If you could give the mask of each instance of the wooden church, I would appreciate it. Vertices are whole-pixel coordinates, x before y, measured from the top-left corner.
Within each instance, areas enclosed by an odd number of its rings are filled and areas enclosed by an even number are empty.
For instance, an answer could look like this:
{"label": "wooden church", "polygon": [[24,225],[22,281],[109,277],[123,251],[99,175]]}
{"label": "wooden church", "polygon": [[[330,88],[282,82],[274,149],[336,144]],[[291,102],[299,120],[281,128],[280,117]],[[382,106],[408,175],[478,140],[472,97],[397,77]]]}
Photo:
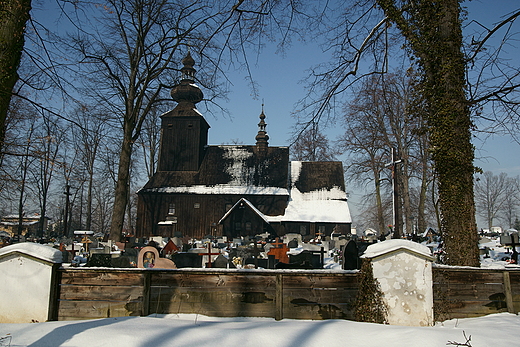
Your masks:
{"label": "wooden church", "polygon": [[273,236],[281,236],[287,233],[300,233],[304,239],[350,233],[351,221],[345,190],[342,162],[290,162],[288,147],[269,147],[264,112],[260,114],[259,128],[255,145],[208,145],[208,131],[210,127],[195,105],[203,99],[203,93],[195,83],[194,59],[188,54],[183,60],[181,82],[172,89],[171,96],[178,104],[173,110],[162,115],[160,152],[157,171],[138,193],[138,205],[136,231],[137,237],[160,236],[166,237],[181,236],[201,239],[208,235],[232,238],[252,236],[268,232]]}

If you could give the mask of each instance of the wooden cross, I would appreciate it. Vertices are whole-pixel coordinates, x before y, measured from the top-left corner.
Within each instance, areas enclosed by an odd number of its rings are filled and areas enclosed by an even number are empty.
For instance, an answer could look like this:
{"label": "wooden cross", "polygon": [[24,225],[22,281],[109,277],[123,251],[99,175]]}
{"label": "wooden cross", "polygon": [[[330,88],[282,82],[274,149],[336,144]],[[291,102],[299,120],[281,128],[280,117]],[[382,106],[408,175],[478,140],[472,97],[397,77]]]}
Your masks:
{"label": "wooden cross", "polygon": [[202,256],[206,255],[208,256],[208,260],[207,267],[209,268],[213,267],[211,266],[212,262],[211,257],[213,255],[220,255],[220,252],[216,253],[211,253],[211,243],[209,243],[207,244],[208,252],[206,253],[198,253],[198,255]]}
{"label": "wooden cross", "polygon": [[393,232],[392,239],[400,239],[399,212],[399,204],[398,185],[397,172],[396,167],[397,169],[397,164],[401,163],[401,159],[396,159],[397,156],[395,148],[392,148],[391,155],[391,162],[385,165],[387,167],[391,167],[392,172],[393,204]]}

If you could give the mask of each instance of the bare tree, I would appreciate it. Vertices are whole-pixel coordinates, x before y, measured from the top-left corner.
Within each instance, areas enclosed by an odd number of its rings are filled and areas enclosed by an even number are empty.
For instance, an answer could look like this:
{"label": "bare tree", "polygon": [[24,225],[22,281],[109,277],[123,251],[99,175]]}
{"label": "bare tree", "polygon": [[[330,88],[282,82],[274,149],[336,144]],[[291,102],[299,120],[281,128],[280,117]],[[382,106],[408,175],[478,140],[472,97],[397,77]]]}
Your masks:
{"label": "bare tree", "polygon": [[80,33],[73,38],[71,48],[75,49],[84,64],[89,84],[88,90],[92,98],[105,107],[107,113],[111,113],[117,117],[121,129],[119,157],[111,231],[111,240],[120,241],[128,203],[131,177],[130,170],[134,145],[140,136],[145,119],[150,115],[156,103],[161,100],[161,96],[165,87],[174,85],[172,78],[177,76],[176,66],[182,55],[189,50],[188,46],[198,47],[203,45],[214,30],[211,26],[218,26],[219,7],[216,3],[203,1],[187,3],[173,0],[137,0],[129,2],[109,0],[105,7],[90,7],[89,14],[97,12],[98,21],[87,36]]}
{"label": "bare tree", "polygon": [[491,172],[487,170],[481,177],[477,178],[475,189],[475,200],[477,211],[483,218],[490,230],[493,225],[500,214],[507,207],[512,207],[506,205],[510,196],[515,193],[511,190],[515,188],[515,183],[510,180],[505,173],[500,173],[499,175],[495,175]]}
{"label": "bare tree", "polygon": [[323,133],[319,131],[317,123],[315,125],[309,128],[299,135],[291,147],[291,154],[294,160],[303,161],[330,161],[335,160],[335,155],[334,151],[331,147],[327,138]]}

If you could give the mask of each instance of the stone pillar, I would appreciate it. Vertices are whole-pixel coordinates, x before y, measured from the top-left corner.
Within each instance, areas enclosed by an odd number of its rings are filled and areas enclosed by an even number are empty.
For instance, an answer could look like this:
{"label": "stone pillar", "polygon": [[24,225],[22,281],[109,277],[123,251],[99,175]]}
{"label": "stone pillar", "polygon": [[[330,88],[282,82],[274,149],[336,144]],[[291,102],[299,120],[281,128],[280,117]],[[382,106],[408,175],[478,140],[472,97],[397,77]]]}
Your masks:
{"label": "stone pillar", "polygon": [[42,322],[55,319],[57,300],[57,270],[62,264],[62,252],[52,247],[34,243],[18,243],[0,249],[0,302],[0,323],[19,323]]}
{"label": "stone pillar", "polygon": [[361,258],[371,259],[374,278],[378,280],[388,309],[388,323],[393,325],[414,326],[430,326],[434,324],[433,309],[433,294],[432,263],[434,259],[428,247],[419,244],[411,241],[396,239],[391,239],[369,246]]}

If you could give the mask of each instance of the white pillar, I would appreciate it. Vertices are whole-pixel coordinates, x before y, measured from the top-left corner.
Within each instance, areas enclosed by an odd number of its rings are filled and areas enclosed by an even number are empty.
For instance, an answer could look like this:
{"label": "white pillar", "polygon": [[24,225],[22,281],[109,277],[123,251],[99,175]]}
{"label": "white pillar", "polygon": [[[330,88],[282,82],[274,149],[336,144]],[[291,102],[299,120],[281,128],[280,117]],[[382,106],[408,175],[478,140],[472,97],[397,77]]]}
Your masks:
{"label": "white pillar", "polygon": [[433,258],[428,247],[406,240],[393,239],[370,245],[362,257],[371,259],[374,278],[378,280],[388,309],[388,322],[393,325],[416,326],[430,326],[434,324],[433,309],[433,291],[432,266]]}

